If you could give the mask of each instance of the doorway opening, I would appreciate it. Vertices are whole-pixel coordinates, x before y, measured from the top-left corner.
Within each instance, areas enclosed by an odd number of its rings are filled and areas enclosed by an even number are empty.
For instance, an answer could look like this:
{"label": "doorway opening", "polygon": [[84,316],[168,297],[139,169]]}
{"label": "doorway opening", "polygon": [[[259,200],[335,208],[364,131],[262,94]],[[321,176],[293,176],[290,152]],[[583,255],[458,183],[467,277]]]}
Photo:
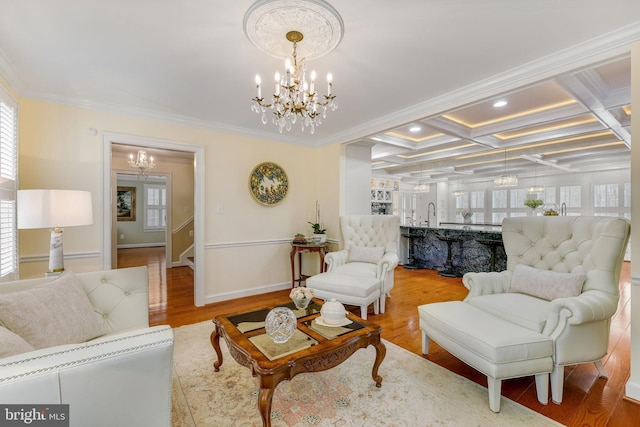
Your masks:
{"label": "doorway opening", "polygon": [[[191,206],[186,208],[192,212],[193,255],[196,260],[204,260],[204,242],[203,233],[198,231],[204,229],[203,216],[203,196],[204,176],[202,168],[204,161],[204,148],[200,146],[179,143],[170,141],[160,140],[118,134],[104,133],[103,138],[104,166],[103,209],[103,239],[102,262],[105,269],[116,268],[117,264],[117,244],[119,240],[116,208],[117,202],[118,172],[127,173],[126,157],[129,152],[121,150],[123,146],[134,147],[138,148],[143,147],[149,151],[154,150],[165,151],[174,162],[182,158],[184,163],[188,164],[192,181],[190,193]],[[203,262],[193,265],[194,285],[194,305],[199,306],[204,305],[204,271]],[[167,247],[172,245],[174,225],[171,220],[169,211],[176,211],[175,203],[172,203],[173,209],[167,209],[167,233],[166,243]],[[167,177],[167,188],[173,188],[178,180],[177,173],[162,171]],[[173,251],[167,250],[166,264],[170,268],[170,263],[173,258]],[[160,175],[161,167],[158,172],[153,175]]]}

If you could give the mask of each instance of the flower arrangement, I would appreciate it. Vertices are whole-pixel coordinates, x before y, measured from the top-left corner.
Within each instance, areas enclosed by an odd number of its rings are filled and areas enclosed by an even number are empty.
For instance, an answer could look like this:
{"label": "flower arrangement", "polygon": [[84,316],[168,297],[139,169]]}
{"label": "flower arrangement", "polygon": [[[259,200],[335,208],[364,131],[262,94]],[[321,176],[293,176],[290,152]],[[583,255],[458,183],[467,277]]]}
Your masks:
{"label": "flower arrangement", "polygon": [[543,201],[539,199],[528,199],[524,201],[525,206],[526,206],[532,209],[535,209],[543,204]]}
{"label": "flower arrangement", "polygon": [[294,300],[305,299],[310,299],[314,296],[314,290],[315,289],[306,287],[300,286],[297,287],[294,287],[291,291],[289,297]]}

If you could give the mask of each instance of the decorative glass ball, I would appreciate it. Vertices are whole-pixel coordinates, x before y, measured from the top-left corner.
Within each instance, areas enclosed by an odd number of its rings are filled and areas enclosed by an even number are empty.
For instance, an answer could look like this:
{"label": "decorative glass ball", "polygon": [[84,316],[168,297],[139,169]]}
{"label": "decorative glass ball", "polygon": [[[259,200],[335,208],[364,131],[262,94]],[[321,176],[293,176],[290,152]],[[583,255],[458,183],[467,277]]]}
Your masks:
{"label": "decorative glass ball", "polygon": [[297,327],[297,319],[292,310],[286,307],[276,307],[267,314],[265,321],[265,329],[270,338],[276,343],[285,343],[294,334]]}

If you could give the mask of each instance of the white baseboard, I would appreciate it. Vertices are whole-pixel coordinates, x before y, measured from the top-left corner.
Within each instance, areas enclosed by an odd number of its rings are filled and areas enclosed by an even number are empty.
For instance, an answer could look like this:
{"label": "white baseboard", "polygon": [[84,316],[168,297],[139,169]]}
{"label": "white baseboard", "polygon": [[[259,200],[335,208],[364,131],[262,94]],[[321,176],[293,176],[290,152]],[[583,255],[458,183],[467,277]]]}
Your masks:
{"label": "white baseboard", "polygon": [[631,382],[631,380],[629,380],[626,384],[625,390],[625,394],[626,396],[635,400],[640,401],[640,384]]}
{"label": "white baseboard", "polygon": [[154,247],[165,247],[167,243],[161,242],[163,243],[143,243],[129,244],[125,244],[117,245],[117,249],[135,248]]}
{"label": "white baseboard", "polygon": [[239,298],[249,296],[257,295],[270,292],[291,288],[291,282],[285,282],[287,283],[274,284],[252,289],[209,295],[205,297],[205,304]]}

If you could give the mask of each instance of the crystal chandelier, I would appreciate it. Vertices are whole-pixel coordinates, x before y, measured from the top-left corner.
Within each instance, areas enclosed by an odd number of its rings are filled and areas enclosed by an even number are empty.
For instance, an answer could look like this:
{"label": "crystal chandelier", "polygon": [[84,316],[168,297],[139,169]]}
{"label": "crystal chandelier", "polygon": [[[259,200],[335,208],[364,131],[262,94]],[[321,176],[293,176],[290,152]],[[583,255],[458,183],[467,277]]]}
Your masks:
{"label": "crystal chandelier", "polygon": [[147,156],[146,151],[142,149],[138,151],[137,156],[134,161],[134,154],[132,153],[129,154],[129,159],[128,163],[130,167],[136,168],[139,170],[137,174],[141,177],[146,177],[149,175],[149,171],[156,167],[156,165],[153,156]]}
{"label": "crystal chandelier", "polygon": [[414,191],[418,193],[426,193],[430,192],[430,187],[429,185],[422,182],[420,182],[420,183],[414,186]]}
{"label": "crystal chandelier", "polygon": [[501,175],[495,178],[494,179],[494,186],[497,187],[512,187],[517,185],[518,183],[518,179],[516,175],[510,174],[504,174],[506,175]]}
{"label": "crystal chandelier", "polygon": [[298,64],[297,55],[297,44],[305,38],[300,31],[289,31],[286,35],[287,40],[293,43],[292,61],[288,57],[285,63],[285,70],[282,75],[276,70],[275,77],[275,92],[272,96],[270,101],[265,101],[261,93],[261,77],[257,74],[255,80],[258,95],[252,101],[251,110],[262,115],[262,123],[267,124],[268,120],[266,114],[267,109],[273,109],[272,123],[278,126],[280,134],[285,128],[288,132],[296,122],[300,122],[302,132],[308,126],[311,134],[315,133],[315,128],[321,124],[326,115],[327,109],[336,110],[338,106],[332,93],[332,73],[327,73],[327,94],[321,99],[316,91],[315,82],[317,73],[313,69],[307,79],[306,66],[303,59]]}
{"label": "crystal chandelier", "polygon": [[425,183],[424,180],[424,172],[423,168],[424,164],[422,162],[421,165],[420,180],[418,184],[414,186],[414,192],[419,193],[425,193],[430,192],[430,188],[429,184]]}
{"label": "crystal chandelier", "polygon": [[543,192],[545,188],[542,186],[538,185],[534,185],[534,186],[528,188],[528,194],[537,194]]}
{"label": "crystal chandelier", "polygon": [[534,171],[534,185],[528,188],[527,192],[529,193],[527,194],[536,194],[540,193],[544,191],[544,186],[538,185],[537,182],[537,169],[538,165],[536,164]]}
{"label": "crystal chandelier", "polygon": [[514,174],[507,174],[507,150],[505,147],[505,173],[499,176],[494,179],[494,187],[512,187],[518,185],[518,177]]}

